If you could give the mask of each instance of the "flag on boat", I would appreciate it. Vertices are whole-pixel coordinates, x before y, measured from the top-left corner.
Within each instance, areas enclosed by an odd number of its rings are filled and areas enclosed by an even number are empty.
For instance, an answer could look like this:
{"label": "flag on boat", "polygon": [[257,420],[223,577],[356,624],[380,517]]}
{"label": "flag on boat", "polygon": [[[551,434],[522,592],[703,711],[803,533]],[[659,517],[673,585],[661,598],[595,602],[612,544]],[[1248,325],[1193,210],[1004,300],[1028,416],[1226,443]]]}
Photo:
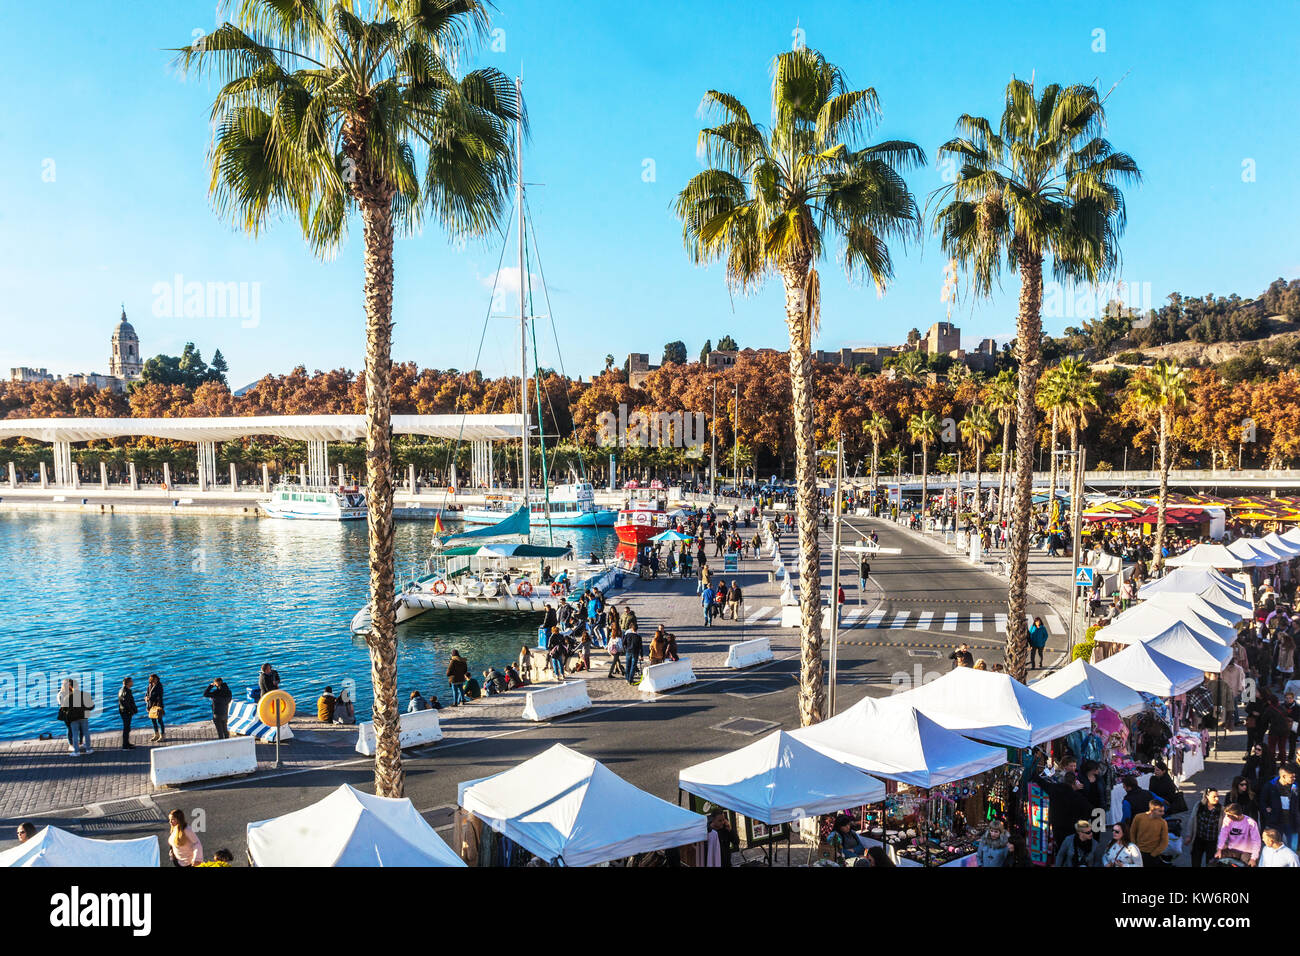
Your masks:
{"label": "flag on boat", "polygon": [[441,519],[441,510],[435,516],[435,520],[433,530],[434,535],[442,535],[444,532],[444,528]]}

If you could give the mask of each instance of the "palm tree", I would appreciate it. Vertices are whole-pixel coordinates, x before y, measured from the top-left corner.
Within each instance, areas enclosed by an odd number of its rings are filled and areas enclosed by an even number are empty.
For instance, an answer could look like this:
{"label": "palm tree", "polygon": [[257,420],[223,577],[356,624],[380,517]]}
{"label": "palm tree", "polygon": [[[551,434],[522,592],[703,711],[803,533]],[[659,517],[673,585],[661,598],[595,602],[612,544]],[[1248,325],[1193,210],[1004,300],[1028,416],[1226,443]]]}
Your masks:
{"label": "palm tree", "polygon": [[896,140],[855,149],[856,140],[870,131],[880,114],[874,89],[851,90],[841,71],[817,52],[806,48],[780,54],[773,62],[770,128],[758,125],[738,98],[712,89],[705,94],[701,108],[720,115],[720,124],[701,130],[698,148],[710,166],[692,178],[675,200],[689,254],[696,263],[725,259],[728,283],[743,290],[753,290],[775,273],[784,286],[794,424],[800,555],[801,647],[800,720],[804,726],[824,718],[825,697],[821,643],[820,558],[818,540],[811,341],[819,322],[820,282],[816,266],[830,241],[838,241],[849,278],[865,275],[882,291],[893,272],[888,240],[919,231],[920,216],[916,201],[898,171],[924,163],[923,151],[913,143]]}
{"label": "palm tree", "polygon": [[1058,367],[1052,367],[1041,376],[1036,400],[1038,406],[1050,416],[1049,471],[1049,494],[1047,500],[1047,509],[1049,528],[1055,524],[1057,471],[1058,466],[1057,441],[1062,403],[1058,371]]}
{"label": "palm tree", "polygon": [[1169,468],[1168,437],[1173,413],[1185,406],[1188,400],[1188,389],[1185,370],[1176,363],[1161,359],[1134,383],[1134,388],[1139,407],[1145,411],[1158,416],[1160,484],[1153,570],[1158,572],[1165,562],[1162,552],[1165,533]]}
{"label": "palm tree", "polygon": [[975,522],[978,530],[980,524],[980,513],[982,462],[983,451],[987,442],[992,436],[994,431],[992,418],[987,408],[978,404],[972,406],[959,425],[959,430],[973,450],[975,459]]}
{"label": "palm tree", "polygon": [[895,377],[898,381],[912,383],[920,383],[926,372],[927,364],[925,356],[917,351],[908,351],[899,356],[894,365]]}
{"label": "palm tree", "polygon": [[1086,363],[1073,358],[1065,358],[1056,369],[1056,386],[1061,424],[1069,431],[1072,468],[1070,487],[1070,497],[1071,511],[1082,507],[1082,473],[1078,466],[1079,441],[1080,433],[1088,427],[1088,411],[1098,408],[1099,387]]}
{"label": "palm tree", "polygon": [[1001,370],[987,388],[985,396],[989,408],[995,412],[1003,430],[998,497],[998,522],[1002,521],[1005,515],[1007,465],[1010,442],[1010,429],[1015,414],[1017,397],[1015,375],[1010,369]]}
{"label": "palm tree", "polygon": [[404,777],[400,756],[394,607],[393,496],[390,392],[395,233],[412,233],[429,217],[454,238],[486,234],[498,224],[512,178],[513,136],[523,111],[512,82],[497,70],[481,69],[456,77],[454,63],[471,38],[488,30],[487,5],[479,0],[377,0],[372,21],[360,18],[351,0],[241,0],[235,19],[177,53],[182,71],[215,76],[223,83],[213,103],[214,139],[209,157],[216,210],[256,236],[278,215],[294,216],[312,250],[325,257],[338,252],[352,214],[358,213],[363,233],[363,294],[366,317],[365,407],[371,628],[367,637],[374,689],[373,716],[376,734],[375,792],[392,798],[403,795]]}
{"label": "palm tree", "polygon": [[888,418],[878,412],[874,412],[863,422],[862,429],[871,438],[872,444],[871,477],[872,490],[873,496],[878,497],[878,476],[879,448],[881,441],[892,431],[892,424]]}
{"label": "palm tree", "polygon": [[908,431],[912,439],[921,445],[922,453],[921,493],[922,507],[921,516],[923,520],[928,515],[928,449],[931,444],[936,442],[941,429],[937,416],[932,411],[925,410],[910,417],[907,425]]}
{"label": "palm tree", "polygon": [[906,454],[901,443],[894,446],[892,450],[884,456],[885,463],[894,465],[896,474],[896,482],[901,490],[901,473],[902,465],[906,459]]}
{"label": "palm tree", "polygon": [[945,252],[969,274],[976,295],[988,296],[999,282],[1004,265],[1021,277],[1015,348],[1019,364],[1017,407],[1015,505],[1013,509],[1011,571],[1008,592],[1007,667],[1013,678],[1024,679],[1027,661],[1027,630],[1025,617],[1036,417],[1034,402],[1040,367],[1043,262],[1050,258],[1055,278],[1099,281],[1116,271],[1119,257],[1118,238],[1125,224],[1125,205],[1120,183],[1140,181],[1140,172],[1131,157],[1115,151],[1102,135],[1106,126],[1103,99],[1093,87],[1048,85],[1036,96],[1034,85],[1013,78],[1006,88],[1003,113],[997,128],[984,118],[964,114],[957,122],[958,135],[939,149],[962,164],[956,180],[938,191],[937,198],[945,202],[934,220]]}

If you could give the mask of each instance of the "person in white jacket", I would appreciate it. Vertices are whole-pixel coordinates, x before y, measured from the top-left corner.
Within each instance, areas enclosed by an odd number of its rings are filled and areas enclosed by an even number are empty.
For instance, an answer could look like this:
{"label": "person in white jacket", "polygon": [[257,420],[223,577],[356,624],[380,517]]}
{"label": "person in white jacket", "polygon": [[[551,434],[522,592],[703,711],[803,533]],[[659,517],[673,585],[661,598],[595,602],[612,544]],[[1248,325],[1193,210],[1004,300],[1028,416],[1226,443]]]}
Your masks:
{"label": "person in white jacket", "polygon": [[1120,820],[1111,827],[1112,840],[1103,857],[1103,866],[1110,868],[1126,868],[1143,866],[1141,853],[1136,845],[1132,842],[1128,823]]}
{"label": "person in white jacket", "polygon": [[1263,845],[1258,866],[1262,868],[1266,867],[1285,868],[1300,868],[1300,857],[1284,843],[1280,832],[1273,828],[1268,828],[1262,833]]}

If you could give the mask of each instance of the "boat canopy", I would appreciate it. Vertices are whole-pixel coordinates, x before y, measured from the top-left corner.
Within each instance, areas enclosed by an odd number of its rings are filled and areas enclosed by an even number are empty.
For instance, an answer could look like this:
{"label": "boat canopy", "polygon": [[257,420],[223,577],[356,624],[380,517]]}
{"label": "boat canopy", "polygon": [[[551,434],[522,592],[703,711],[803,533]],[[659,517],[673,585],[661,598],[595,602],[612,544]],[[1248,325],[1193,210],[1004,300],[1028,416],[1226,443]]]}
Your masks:
{"label": "boat canopy", "polygon": [[494,525],[454,534],[442,539],[442,545],[466,539],[477,539],[519,535],[528,535],[531,527],[528,506],[520,507],[510,515]]}
{"label": "boat canopy", "polygon": [[446,557],[467,556],[504,558],[508,557],[529,558],[560,558],[569,552],[568,547],[557,547],[526,544],[502,544],[472,545],[444,550],[440,553]]}

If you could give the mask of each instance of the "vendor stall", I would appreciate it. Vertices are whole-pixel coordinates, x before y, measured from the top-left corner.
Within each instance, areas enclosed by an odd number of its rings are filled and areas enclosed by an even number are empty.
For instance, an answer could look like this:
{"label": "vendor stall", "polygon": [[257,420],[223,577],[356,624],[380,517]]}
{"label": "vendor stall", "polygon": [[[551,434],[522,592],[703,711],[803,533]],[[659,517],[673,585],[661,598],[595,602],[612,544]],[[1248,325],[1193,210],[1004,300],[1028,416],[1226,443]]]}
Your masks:
{"label": "vendor stall", "polygon": [[1083,659],[1076,659],[1065,667],[1029,685],[1030,689],[1066,704],[1081,708],[1105,706],[1125,717],[1134,715],[1144,709],[1145,703],[1138,692]]}
{"label": "vendor stall", "polygon": [[684,856],[699,857],[694,848],[706,840],[705,818],[636,788],[600,763],[558,743],[542,753],[500,774],[459,784],[456,844],[470,865],[522,865],[534,859],[553,866],[591,866],[656,851],[692,847]]}
{"label": "vendor stall", "polygon": [[466,865],[414,808],[411,800],[379,797],[343,784],[327,797],[304,808],[276,818],[247,824],[248,857],[254,866],[363,867],[383,866],[462,867]]}
{"label": "vendor stall", "polygon": [[160,856],[158,839],[153,836],[123,840],[105,840],[82,837],[57,827],[47,826],[25,842],[0,852],[0,867],[158,867]]}
{"label": "vendor stall", "polygon": [[1183,553],[1166,559],[1165,565],[1176,568],[1191,567],[1214,569],[1238,569],[1255,566],[1235,554],[1226,546],[1218,544],[1200,543]]}
{"label": "vendor stall", "polygon": [[1116,643],[1127,644],[1148,639],[1167,630],[1175,624],[1182,624],[1194,633],[1227,647],[1238,639],[1235,627],[1222,622],[1217,615],[1213,617],[1203,616],[1186,604],[1175,606],[1145,601],[1121,613],[1096,634],[1097,639]]}

